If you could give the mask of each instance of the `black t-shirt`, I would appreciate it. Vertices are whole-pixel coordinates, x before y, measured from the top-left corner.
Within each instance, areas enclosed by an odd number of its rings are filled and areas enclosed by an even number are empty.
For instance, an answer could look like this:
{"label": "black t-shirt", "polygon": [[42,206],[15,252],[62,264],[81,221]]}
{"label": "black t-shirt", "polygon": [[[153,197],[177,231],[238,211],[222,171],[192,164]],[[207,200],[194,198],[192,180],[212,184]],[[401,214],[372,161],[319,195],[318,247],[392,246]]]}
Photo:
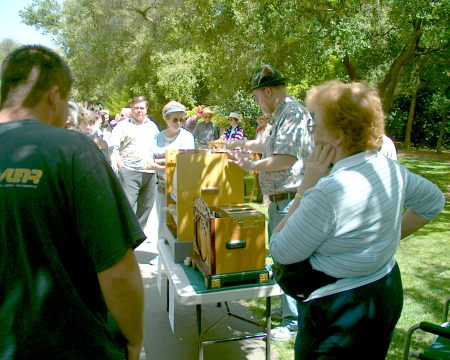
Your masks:
{"label": "black t-shirt", "polygon": [[118,327],[108,314],[96,274],[107,269],[119,261],[131,247],[135,247],[145,237],[114,173],[97,147],[88,137],[78,132],[56,128],[30,119],[0,124],[0,354],[0,358],[97,359],[124,359],[125,341]]}

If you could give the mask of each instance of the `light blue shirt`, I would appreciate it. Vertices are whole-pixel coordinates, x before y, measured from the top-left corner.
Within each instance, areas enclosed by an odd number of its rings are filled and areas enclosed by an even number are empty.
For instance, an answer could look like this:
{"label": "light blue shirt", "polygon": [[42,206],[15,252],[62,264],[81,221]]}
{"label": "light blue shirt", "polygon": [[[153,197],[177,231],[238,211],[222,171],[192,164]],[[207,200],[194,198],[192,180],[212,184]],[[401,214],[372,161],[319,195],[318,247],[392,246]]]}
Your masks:
{"label": "light blue shirt", "polygon": [[395,264],[394,255],[400,242],[402,217],[404,208],[412,209],[425,219],[431,220],[441,212],[445,202],[444,196],[437,186],[424,178],[412,173],[395,161],[382,155],[371,152],[363,152],[338,161],[329,175],[320,179],[316,186],[306,191],[299,207],[288,220],[282,231],[273,235],[270,242],[270,248],[273,258],[283,264],[295,263],[309,258],[313,268],[340,279],[336,283],[325,286],[312,293],[308,300],[325,296],[352,289],[378,280],[389,273]]}

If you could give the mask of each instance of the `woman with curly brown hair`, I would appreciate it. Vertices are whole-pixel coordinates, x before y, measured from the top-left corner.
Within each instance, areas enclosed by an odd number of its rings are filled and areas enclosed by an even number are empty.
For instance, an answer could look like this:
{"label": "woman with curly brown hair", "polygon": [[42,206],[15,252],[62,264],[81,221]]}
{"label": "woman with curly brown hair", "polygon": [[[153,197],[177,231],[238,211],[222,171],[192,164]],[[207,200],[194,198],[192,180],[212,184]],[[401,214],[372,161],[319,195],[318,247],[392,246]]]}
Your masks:
{"label": "woman with curly brown hair", "polygon": [[[307,163],[305,174],[290,212],[276,228],[270,242],[270,250],[275,261],[285,265],[308,261],[312,269],[328,277],[327,284],[318,285],[299,302],[299,326],[295,349],[295,359],[384,359],[396,324],[401,314],[403,294],[400,272],[394,257],[401,238],[408,236],[439,214],[444,206],[443,193],[431,182],[409,171],[398,163],[378,152],[384,131],[384,117],[380,98],[375,90],[362,83],[347,84],[334,80],[312,88],[307,95],[306,105],[315,118],[314,129],[315,147]],[[330,164],[334,164],[329,173],[328,169]]]}

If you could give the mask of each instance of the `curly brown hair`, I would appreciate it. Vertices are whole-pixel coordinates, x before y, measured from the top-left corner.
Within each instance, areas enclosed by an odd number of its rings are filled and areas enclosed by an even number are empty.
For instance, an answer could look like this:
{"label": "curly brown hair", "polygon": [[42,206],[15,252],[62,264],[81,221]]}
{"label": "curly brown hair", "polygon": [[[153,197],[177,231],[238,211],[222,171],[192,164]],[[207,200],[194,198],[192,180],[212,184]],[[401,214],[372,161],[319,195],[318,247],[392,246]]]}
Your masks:
{"label": "curly brown hair", "polygon": [[313,87],[307,92],[306,105],[309,111],[314,114],[315,112],[320,111],[323,117],[324,126],[333,136],[337,136],[340,132],[344,135],[342,146],[344,152],[349,155],[368,150],[378,151],[380,146],[384,129],[385,118],[380,98],[377,91],[364,83],[354,82],[347,84],[337,80],[332,80]]}

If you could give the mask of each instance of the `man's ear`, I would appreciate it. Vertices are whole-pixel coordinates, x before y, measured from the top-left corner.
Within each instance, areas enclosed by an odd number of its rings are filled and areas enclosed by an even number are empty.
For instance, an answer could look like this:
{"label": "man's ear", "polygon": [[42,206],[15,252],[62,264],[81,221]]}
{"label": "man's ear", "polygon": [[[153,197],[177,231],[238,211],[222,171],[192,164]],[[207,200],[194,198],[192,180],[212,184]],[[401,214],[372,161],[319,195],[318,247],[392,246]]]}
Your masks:
{"label": "man's ear", "polygon": [[48,107],[51,112],[56,112],[57,108],[59,93],[59,87],[55,85],[56,86],[52,86],[48,91],[46,95],[46,99]]}

